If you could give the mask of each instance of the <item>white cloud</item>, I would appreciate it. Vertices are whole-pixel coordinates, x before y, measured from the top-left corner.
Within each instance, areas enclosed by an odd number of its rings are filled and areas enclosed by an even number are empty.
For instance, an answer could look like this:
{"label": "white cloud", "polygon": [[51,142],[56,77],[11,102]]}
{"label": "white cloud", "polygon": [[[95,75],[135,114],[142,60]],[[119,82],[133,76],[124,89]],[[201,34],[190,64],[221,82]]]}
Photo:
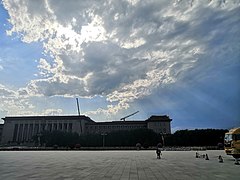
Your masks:
{"label": "white cloud", "polygon": [[[230,33],[235,34],[239,33],[239,9],[240,1],[207,0],[201,1],[167,1],[142,1],[138,0],[116,1],[89,1],[85,2],[79,1],[56,1],[52,0],[38,1],[25,0],[25,1],[6,0],[2,1],[10,16],[9,22],[14,26],[8,31],[9,35],[16,32],[21,36],[23,42],[29,43],[39,41],[43,43],[45,52],[52,56],[53,62],[40,58],[38,67],[40,79],[32,80],[25,89],[20,92],[34,96],[70,96],[93,97],[97,95],[105,96],[109,103],[108,109],[100,109],[96,112],[116,113],[121,109],[128,108],[133,101],[149,95],[156,89],[179,81],[186,76],[187,72],[195,68],[204,61],[201,57],[213,54],[225,53],[220,49],[228,48],[229,51],[236,52],[239,48],[237,40],[230,42],[232,36],[227,35],[222,44],[218,44],[216,37]],[[208,63],[219,63],[212,56]],[[233,58],[229,63],[236,62]],[[110,103],[116,101],[116,106]]]}
{"label": "white cloud", "polygon": [[44,112],[45,115],[58,115],[63,113],[62,109],[46,109]]}
{"label": "white cloud", "polygon": [[41,110],[33,104],[39,101],[33,101],[30,96],[29,98],[29,93],[26,92],[26,89],[22,88],[16,91],[12,90],[5,86],[1,84],[0,85],[0,114],[3,115],[7,116],[20,115],[58,115],[63,113],[63,110],[59,108],[57,109],[52,108],[48,108],[48,107],[45,101],[45,107],[41,108],[43,109]]}
{"label": "white cloud", "polygon": [[26,98],[20,95],[19,94],[17,91],[11,90],[3,85],[0,84],[0,99],[1,103],[0,105],[0,109],[5,111],[6,114],[10,113],[13,114],[23,114],[27,112],[25,111],[29,111],[28,110],[33,108],[33,105],[29,103],[28,98]]}

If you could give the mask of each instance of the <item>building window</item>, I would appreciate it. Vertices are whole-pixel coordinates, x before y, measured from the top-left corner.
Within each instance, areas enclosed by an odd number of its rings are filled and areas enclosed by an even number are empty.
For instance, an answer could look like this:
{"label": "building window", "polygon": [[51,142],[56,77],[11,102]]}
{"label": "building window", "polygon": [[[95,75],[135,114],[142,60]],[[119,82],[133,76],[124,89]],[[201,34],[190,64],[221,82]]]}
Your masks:
{"label": "building window", "polygon": [[34,129],[34,135],[38,134],[39,132],[39,125],[37,124],[35,124]]}
{"label": "building window", "polygon": [[72,132],[72,123],[69,123],[69,132]]}
{"label": "building window", "polygon": [[42,124],[39,126],[41,126],[40,130],[41,128],[41,132],[45,130],[45,128],[46,124]]}
{"label": "building window", "polygon": [[59,128],[57,129],[62,130],[62,123],[59,123]]}
{"label": "building window", "polygon": [[64,123],[64,131],[67,131],[67,123]]}
{"label": "building window", "polygon": [[13,142],[16,142],[17,138],[18,128],[18,124],[15,124],[13,138]]}
{"label": "building window", "polygon": [[53,126],[53,130],[56,131],[57,129],[57,123],[54,123]]}
{"label": "building window", "polygon": [[52,124],[48,124],[47,130],[51,132],[52,130]]}

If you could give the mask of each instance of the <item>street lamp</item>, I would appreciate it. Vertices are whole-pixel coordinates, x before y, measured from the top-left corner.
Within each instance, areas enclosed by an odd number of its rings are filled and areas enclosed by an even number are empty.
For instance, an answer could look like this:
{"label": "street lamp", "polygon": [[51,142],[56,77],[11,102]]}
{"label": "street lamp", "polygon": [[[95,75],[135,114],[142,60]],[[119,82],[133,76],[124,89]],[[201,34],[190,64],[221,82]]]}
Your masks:
{"label": "street lamp", "polygon": [[160,133],[162,141],[162,145],[164,148],[165,144],[165,140],[164,135],[167,133]]}

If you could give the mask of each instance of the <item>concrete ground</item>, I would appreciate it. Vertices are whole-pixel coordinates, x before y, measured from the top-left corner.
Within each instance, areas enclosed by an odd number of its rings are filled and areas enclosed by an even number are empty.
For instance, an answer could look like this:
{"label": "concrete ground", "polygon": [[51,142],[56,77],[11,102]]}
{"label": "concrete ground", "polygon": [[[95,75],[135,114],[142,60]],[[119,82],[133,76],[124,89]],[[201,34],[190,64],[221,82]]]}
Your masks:
{"label": "concrete ground", "polygon": [[[90,180],[103,180],[117,179],[124,180],[130,179],[130,180],[167,179],[171,180],[178,179],[186,180],[189,179],[193,180],[198,179],[217,179],[240,180],[240,165],[235,165],[233,157],[225,155],[224,151],[214,151],[199,151],[200,154],[208,154],[210,160],[206,160],[203,158],[195,158],[196,151],[162,151],[162,159],[157,159],[156,156],[155,151],[30,151],[4,151],[0,152],[0,179],[5,180],[45,179]],[[223,163],[218,163],[218,156],[223,155]]]}

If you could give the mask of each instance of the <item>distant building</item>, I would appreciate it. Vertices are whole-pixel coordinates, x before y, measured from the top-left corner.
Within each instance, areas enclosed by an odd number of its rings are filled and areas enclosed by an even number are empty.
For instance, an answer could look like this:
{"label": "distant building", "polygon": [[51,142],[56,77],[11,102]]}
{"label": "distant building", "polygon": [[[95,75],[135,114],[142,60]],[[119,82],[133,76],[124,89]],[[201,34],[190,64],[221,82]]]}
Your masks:
{"label": "distant building", "polygon": [[105,133],[115,131],[125,130],[140,129],[152,129],[154,132],[159,133],[167,134],[171,134],[171,128],[170,124],[171,120],[168,116],[151,116],[151,117],[144,121],[122,121],[102,122],[97,122],[91,121],[93,122],[87,122],[85,125],[85,133],[88,134]]}
{"label": "distant building", "polygon": [[171,128],[170,124],[171,120],[168,116],[164,115],[165,116],[152,116],[144,121],[123,121],[101,122],[96,122],[86,116],[30,116],[12,117],[8,117],[2,118],[4,121],[4,126],[2,134],[2,144],[10,143],[23,143],[27,144],[33,142],[32,137],[36,135],[40,135],[41,132],[46,131],[54,131],[75,132],[79,134],[95,134],[106,133],[114,131],[126,130],[139,129],[151,129],[157,133],[167,134],[171,134]]}
{"label": "distant building", "polygon": [[36,135],[38,135],[43,131],[53,131],[57,130],[67,132],[76,132],[80,134],[83,134],[85,129],[85,124],[86,122],[90,122],[92,121],[89,117],[85,116],[22,116],[20,117],[8,117],[2,118],[4,121],[4,126],[2,136],[2,141],[0,141],[4,144],[9,143],[28,143],[32,142],[32,137]]}

